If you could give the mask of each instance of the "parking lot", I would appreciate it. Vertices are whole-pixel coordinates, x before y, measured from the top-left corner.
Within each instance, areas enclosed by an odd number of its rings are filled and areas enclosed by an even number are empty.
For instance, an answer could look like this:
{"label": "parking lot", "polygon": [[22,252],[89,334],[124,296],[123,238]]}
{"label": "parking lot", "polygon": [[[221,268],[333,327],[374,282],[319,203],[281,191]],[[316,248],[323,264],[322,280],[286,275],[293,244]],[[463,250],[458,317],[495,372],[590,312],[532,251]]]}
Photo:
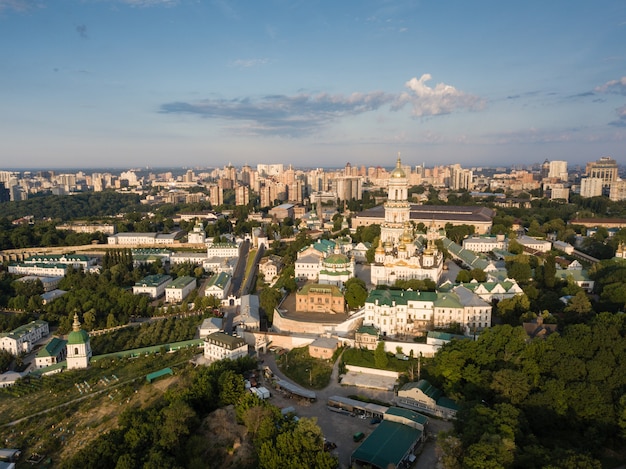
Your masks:
{"label": "parking lot", "polygon": [[[352,416],[331,411],[327,409],[327,401],[330,396],[337,395],[346,397],[350,395],[361,395],[383,402],[392,403],[394,392],[372,389],[366,389],[353,386],[343,386],[336,381],[337,368],[335,367],[329,386],[322,390],[315,391],[318,399],[314,402],[310,402],[305,399],[290,396],[286,393],[273,389],[268,381],[263,382],[265,386],[272,390],[271,402],[278,407],[283,408],[291,406],[295,408],[298,416],[303,417],[316,418],[318,424],[322,430],[326,439],[338,445],[332,452],[339,460],[340,468],[350,468],[350,456],[360,443],[355,443],[352,438],[355,433],[362,432],[367,436],[375,429],[376,425],[371,423],[371,418],[362,418],[358,416]],[[276,375],[282,379],[286,379],[278,370],[275,363],[273,354],[264,355],[265,365],[269,366]]]}
{"label": "parking lot", "polygon": [[[327,399],[319,396],[316,402],[311,403],[303,399],[291,398],[278,391],[272,390],[271,403],[282,408],[293,406],[299,417],[311,417],[316,419],[327,440],[336,444],[338,446],[331,452],[339,458],[340,468],[350,468],[350,456],[360,443],[355,443],[352,438],[355,433],[362,432],[367,436],[373,431],[376,425],[372,425],[369,418],[362,418],[339,413],[328,410],[326,405]],[[348,395],[347,390],[340,389],[339,395]]]}

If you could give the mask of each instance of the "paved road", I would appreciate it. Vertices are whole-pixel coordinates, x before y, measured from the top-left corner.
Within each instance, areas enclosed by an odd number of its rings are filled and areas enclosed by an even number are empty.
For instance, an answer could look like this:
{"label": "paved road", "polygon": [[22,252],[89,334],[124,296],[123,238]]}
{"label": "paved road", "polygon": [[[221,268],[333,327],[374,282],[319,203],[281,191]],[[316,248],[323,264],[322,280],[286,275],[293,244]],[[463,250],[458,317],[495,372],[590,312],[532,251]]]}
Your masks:
{"label": "paved road", "polygon": [[444,270],[440,279],[439,283],[443,283],[447,280],[452,281],[450,282],[455,283],[457,276],[461,269],[454,261],[449,260],[445,262],[448,270]]}
{"label": "paved road", "polygon": [[265,246],[261,244],[261,246],[256,253],[253,265],[249,273],[245,283],[241,289],[241,295],[249,294],[252,289],[254,282],[256,278],[256,274],[258,269],[259,262],[263,255],[265,251]]}
{"label": "paved road", "polygon": [[231,281],[231,286],[230,290],[229,295],[235,295],[236,297],[240,297],[240,292],[245,273],[245,269],[250,246],[249,240],[245,240],[241,245],[239,253],[239,257],[235,268],[233,274]]}

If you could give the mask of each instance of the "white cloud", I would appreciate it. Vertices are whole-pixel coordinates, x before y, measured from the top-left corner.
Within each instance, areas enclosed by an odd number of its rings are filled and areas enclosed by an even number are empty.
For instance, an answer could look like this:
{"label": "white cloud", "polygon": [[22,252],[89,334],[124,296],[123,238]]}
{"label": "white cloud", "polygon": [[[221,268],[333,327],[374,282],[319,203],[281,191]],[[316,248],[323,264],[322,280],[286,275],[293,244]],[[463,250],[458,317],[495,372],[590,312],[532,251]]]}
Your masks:
{"label": "white cloud", "polygon": [[240,59],[234,60],[231,64],[236,67],[244,68],[248,68],[260,66],[264,65],[269,63],[269,59],[263,58],[255,58],[251,59]]}
{"label": "white cloud", "polygon": [[[231,99],[207,99],[194,102],[174,102],[162,104],[160,113],[173,114],[193,114],[206,118],[227,120],[238,123],[238,128],[248,135],[253,134],[277,135],[289,137],[297,137],[316,133],[338,120],[351,116],[355,116],[390,106],[392,110],[397,111],[411,103],[413,116],[433,116],[451,113],[458,110],[483,108],[484,102],[481,98],[464,93],[449,85],[439,84],[433,89],[424,84],[431,76],[425,73],[420,79],[414,78],[405,83],[412,93],[403,92],[399,94],[376,91],[346,95],[322,93],[316,94],[302,93],[290,96],[284,95],[273,95],[256,98],[247,97]],[[233,65],[247,67],[266,62],[259,59],[235,61]]]}
{"label": "white cloud", "polygon": [[408,103],[413,107],[412,114],[417,117],[447,114],[459,109],[478,110],[484,107],[485,101],[479,97],[465,93],[457,89],[453,86],[443,83],[439,83],[433,88],[425,84],[432,79],[431,74],[424,74],[418,79],[414,77],[405,83],[405,87],[411,91],[401,93],[394,104],[393,109],[399,109]]}
{"label": "white cloud", "polygon": [[613,80],[609,81],[603,85],[596,87],[595,90],[597,92],[604,93],[608,93],[621,94],[626,95],[626,75],[618,80]]}
{"label": "white cloud", "polygon": [[161,106],[161,113],[189,113],[204,117],[247,122],[245,126],[247,133],[278,135],[293,137],[313,133],[337,119],[347,116],[360,114],[378,109],[393,100],[395,96],[380,92],[354,93],[348,96],[323,93],[314,95],[304,93],[292,96],[272,95],[257,99],[246,98],[229,100],[221,99],[209,99],[193,103],[168,103]]}

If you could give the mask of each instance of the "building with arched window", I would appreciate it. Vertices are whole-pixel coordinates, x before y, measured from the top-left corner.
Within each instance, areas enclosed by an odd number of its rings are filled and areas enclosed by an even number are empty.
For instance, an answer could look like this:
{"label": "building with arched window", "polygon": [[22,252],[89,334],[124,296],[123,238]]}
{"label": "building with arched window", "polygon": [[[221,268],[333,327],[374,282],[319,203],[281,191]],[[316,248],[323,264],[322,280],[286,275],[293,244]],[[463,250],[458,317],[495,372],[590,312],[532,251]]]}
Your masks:
{"label": "building with arched window", "polygon": [[371,268],[371,284],[376,285],[393,285],[397,280],[430,279],[437,283],[443,271],[443,255],[438,249],[435,242],[439,237],[438,231],[432,223],[425,239],[416,237],[410,219],[410,213],[411,207],[408,201],[408,180],[402,167],[400,158],[398,158],[396,167],[390,175],[388,189],[388,199],[384,206],[385,217],[381,227],[381,233],[378,247],[375,252],[375,261]]}
{"label": "building with arched window", "polygon": [[75,312],[72,332],[68,335],[67,346],[67,370],[78,369],[83,369],[88,367],[92,354],[89,335],[85,330],[81,329],[81,325],[77,314]]}

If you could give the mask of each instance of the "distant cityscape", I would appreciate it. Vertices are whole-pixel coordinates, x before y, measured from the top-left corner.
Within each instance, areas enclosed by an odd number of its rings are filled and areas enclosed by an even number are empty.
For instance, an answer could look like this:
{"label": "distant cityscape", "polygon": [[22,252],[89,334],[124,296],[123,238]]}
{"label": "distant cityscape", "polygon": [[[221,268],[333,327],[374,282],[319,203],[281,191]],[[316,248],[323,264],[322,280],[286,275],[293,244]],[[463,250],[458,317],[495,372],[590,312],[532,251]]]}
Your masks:
{"label": "distant cityscape", "polygon": [[[113,190],[142,193],[149,188],[152,195],[147,199],[152,202],[189,203],[207,201],[216,206],[224,204],[224,190],[235,190],[237,206],[250,204],[251,193],[259,195],[259,207],[268,207],[284,202],[299,204],[306,202],[360,200],[364,191],[385,188],[391,172],[387,167],[345,164],[344,168],[304,168],[281,164],[261,164],[236,167],[230,164],[220,168],[154,168],[79,170],[44,170],[0,171],[0,201],[20,201],[36,194],[70,195],[77,192]],[[607,196],[613,201],[626,200],[625,168],[619,166],[614,158],[602,157],[583,166],[569,167],[567,161],[560,160],[508,167],[463,167],[459,164],[432,166],[402,164],[410,186],[427,185],[439,190],[469,191],[478,196],[492,193],[514,196],[524,194],[568,201],[574,193],[583,197]]]}

